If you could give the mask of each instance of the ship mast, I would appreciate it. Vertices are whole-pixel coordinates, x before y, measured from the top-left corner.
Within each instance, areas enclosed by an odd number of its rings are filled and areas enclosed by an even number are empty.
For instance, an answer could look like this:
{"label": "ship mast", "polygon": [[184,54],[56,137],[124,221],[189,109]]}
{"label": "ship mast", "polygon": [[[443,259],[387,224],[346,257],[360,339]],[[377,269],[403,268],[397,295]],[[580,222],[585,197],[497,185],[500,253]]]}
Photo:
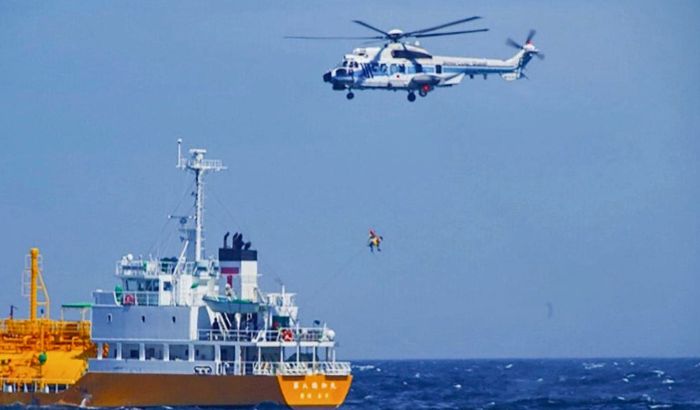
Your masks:
{"label": "ship mast", "polygon": [[212,160],[204,158],[207,151],[204,149],[189,149],[190,156],[189,160],[182,156],[181,148],[182,140],[178,138],[178,157],[177,168],[192,171],[195,176],[195,262],[202,259],[203,229],[203,211],[204,207],[203,200],[203,192],[204,176],[207,171],[220,171],[226,169],[221,160]]}

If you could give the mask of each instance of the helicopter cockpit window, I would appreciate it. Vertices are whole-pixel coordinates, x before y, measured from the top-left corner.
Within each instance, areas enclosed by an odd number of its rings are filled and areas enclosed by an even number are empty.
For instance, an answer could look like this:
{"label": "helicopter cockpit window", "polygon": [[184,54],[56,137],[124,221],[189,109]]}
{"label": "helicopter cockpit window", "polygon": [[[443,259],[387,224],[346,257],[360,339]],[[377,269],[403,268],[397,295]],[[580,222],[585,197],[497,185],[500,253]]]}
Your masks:
{"label": "helicopter cockpit window", "polygon": [[402,65],[399,65],[399,72],[401,73],[405,73],[406,71],[406,66],[404,64],[400,64]]}
{"label": "helicopter cockpit window", "polygon": [[395,64],[391,64],[390,67],[390,73],[393,74],[397,72],[398,70],[398,66]]}

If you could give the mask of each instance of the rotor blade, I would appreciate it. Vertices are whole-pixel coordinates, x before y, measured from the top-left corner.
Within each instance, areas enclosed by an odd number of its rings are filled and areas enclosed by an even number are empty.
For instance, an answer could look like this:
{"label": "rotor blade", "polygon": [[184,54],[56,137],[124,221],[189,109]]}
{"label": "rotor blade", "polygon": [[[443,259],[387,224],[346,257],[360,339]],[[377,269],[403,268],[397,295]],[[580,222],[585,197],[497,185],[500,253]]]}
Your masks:
{"label": "rotor blade", "polygon": [[410,37],[420,38],[429,37],[445,36],[454,35],[474,33],[490,31],[489,30],[488,28],[485,29],[466,30],[462,31],[448,32],[437,33],[421,34],[411,35]]}
{"label": "rotor blade", "polygon": [[525,43],[527,43],[531,42],[532,39],[536,33],[537,32],[533,29],[532,28],[529,32]]}
{"label": "rotor blade", "polygon": [[370,40],[362,42],[361,45],[377,45],[386,43],[384,38],[378,38],[376,39]]}
{"label": "rotor blade", "polygon": [[523,47],[523,46],[512,39],[510,38],[508,38],[506,42],[506,44],[517,49],[522,49]]}
{"label": "rotor blade", "polygon": [[386,32],[370,25],[362,21],[357,20],[353,20],[354,23],[358,24],[376,32],[380,33],[387,37],[389,37],[389,33]]}
{"label": "rotor blade", "polygon": [[384,37],[378,36],[352,36],[348,37],[340,36],[284,36],[285,39],[292,39],[315,40],[339,40],[350,39],[357,40],[355,39],[371,40],[375,40],[384,39]]}
{"label": "rotor blade", "polygon": [[404,36],[411,36],[415,34],[419,34],[437,30],[451,26],[479,19],[482,18],[479,16],[474,16],[466,18],[447,23],[432,27],[419,30],[412,31],[404,34]]}

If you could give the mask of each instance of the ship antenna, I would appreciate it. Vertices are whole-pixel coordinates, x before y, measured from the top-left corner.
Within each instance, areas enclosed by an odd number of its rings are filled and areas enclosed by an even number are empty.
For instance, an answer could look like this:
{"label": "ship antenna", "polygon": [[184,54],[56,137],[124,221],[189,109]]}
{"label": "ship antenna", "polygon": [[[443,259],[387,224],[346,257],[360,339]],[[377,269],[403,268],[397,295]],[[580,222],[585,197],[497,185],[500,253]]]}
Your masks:
{"label": "ship antenna", "polygon": [[181,151],[181,147],[182,139],[178,139],[178,157],[177,168],[192,171],[195,175],[195,257],[195,261],[202,260],[203,226],[203,196],[204,174],[208,171],[219,171],[227,169],[221,160],[212,160],[204,158],[207,151],[204,149],[189,149],[190,156],[189,160],[183,157]]}

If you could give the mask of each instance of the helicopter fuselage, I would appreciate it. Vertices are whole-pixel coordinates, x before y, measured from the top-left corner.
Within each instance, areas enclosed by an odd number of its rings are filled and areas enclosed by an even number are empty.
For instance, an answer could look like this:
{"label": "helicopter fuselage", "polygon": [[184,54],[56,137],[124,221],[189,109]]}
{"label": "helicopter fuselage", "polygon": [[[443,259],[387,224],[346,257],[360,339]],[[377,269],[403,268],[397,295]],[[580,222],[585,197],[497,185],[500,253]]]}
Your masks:
{"label": "helicopter fuselage", "polygon": [[458,85],[467,75],[471,78],[478,76],[499,75],[504,79],[510,81],[520,78],[522,70],[531,58],[531,53],[537,49],[528,50],[526,47],[508,60],[446,56],[433,56],[421,47],[399,42],[390,42],[381,47],[355,48],[351,54],[346,54],[340,64],[323,75],[324,82],[330,82],[335,90],[362,90],[369,89],[392,90],[404,90],[410,93],[417,91],[422,97],[437,87],[448,87]]}

